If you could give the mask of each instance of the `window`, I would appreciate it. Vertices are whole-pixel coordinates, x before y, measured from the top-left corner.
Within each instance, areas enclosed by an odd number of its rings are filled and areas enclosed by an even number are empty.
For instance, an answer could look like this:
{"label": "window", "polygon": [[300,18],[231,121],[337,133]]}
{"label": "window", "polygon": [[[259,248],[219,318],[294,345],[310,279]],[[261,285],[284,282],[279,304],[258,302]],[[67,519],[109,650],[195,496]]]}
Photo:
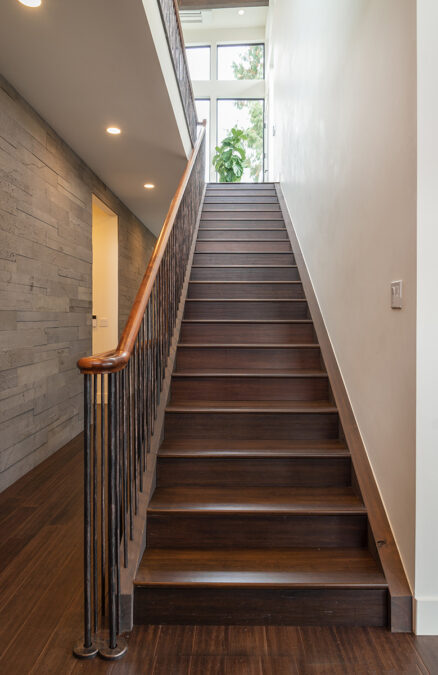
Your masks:
{"label": "window", "polygon": [[217,99],[217,140],[218,146],[234,126],[246,132],[246,139],[243,144],[246,154],[242,182],[262,182],[264,175],[264,99]]}
{"label": "window", "polygon": [[210,80],[210,53],[211,51],[210,46],[198,46],[194,47],[186,47],[187,60],[191,79],[194,81],[199,80]]}
{"label": "window", "polygon": [[264,44],[247,44],[245,45],[221,45],[217,47],[218,76],[218,80],[260,80],[264,79]]}
{"label": "window", "polygon": [[205,179],[208,183],[210,179],[210,99],[196,99],[195,102],[198,119],[199,122],[202,122],[205,118],[207,121],[206,135],[205,142]]}

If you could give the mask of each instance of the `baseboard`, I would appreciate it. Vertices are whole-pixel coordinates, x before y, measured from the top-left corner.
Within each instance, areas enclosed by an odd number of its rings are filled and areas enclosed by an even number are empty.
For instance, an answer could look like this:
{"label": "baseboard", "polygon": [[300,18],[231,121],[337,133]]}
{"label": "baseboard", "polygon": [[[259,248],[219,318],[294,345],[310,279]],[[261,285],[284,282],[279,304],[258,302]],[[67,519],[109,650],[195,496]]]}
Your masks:
{"label": "baseboard", "polygon": [[412,595],[401,559],[359,429],[357,425],[350,401],[322,315],[319,305],[280,184],[275,184],[279,201],[301,279],[327,371],[344,433],[350,452],[354,469],[362,496],[368,512],[369,523],[376,546],[376,550],[388,584],[390,599],[390,627],[393,632],[412,632]]}
{"label": "baseboard", "polygon": [[438,597],[414,598],[414,631],[417,635],[432,636],[438,636]]}

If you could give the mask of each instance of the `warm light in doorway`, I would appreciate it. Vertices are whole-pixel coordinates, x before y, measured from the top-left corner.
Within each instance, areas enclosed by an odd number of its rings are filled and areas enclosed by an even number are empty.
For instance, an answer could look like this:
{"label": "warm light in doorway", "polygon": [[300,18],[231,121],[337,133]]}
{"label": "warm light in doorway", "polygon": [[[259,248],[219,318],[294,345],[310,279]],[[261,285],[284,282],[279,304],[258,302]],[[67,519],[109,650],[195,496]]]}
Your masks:
{"label": "warm light in doorway", "polygon": [[111,134],[112,135],[118,135],[121,133],[121,129],[117,127],[113,126],[106,128],[107,133]]}
{"label": "warm light in doorway", "polygon": [[156,186],[154,184],[150,183],[145,183],[144,186],[144,188],[148,189],[152,189]]}
{"label": "warm light in doorway", "polygon": [[41,1],[43,0],[19,0],[20,3],[26,6],[31,7],[38,7],[41,5]]}

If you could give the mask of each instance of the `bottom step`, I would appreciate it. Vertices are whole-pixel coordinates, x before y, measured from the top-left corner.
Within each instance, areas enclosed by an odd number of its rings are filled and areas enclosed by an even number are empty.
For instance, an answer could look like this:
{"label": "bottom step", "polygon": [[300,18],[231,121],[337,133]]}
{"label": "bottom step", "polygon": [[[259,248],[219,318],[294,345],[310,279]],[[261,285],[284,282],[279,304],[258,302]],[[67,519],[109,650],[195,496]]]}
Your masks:
{"label": "bottom step", "polygon": [[156,549],[146,551],[138,571],[135,586],[134,623],[139,624],[232,624],[337,625],[386,626],[388,621],[388,594],[386,581],[378,565],[366,549],[341,549],[321,550],[315,549],[249,550],[181,550]]}

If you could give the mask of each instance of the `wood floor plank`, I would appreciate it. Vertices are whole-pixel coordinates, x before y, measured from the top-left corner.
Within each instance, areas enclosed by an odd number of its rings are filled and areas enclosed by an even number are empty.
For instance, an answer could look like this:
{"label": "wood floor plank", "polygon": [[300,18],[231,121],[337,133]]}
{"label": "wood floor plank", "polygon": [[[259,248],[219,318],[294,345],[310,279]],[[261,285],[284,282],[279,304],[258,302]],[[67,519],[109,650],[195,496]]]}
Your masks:
{"label": "wood floor plank", "polygon": [[[71,650],[82,627],[82,564],[81,559],[82,529],[82,502],[79,490],[75,490],[77,529],[64,520],[57,526],[48,526],[42,519],[35,519],[35,535],[0,574],[10,593],[9,611],[14,614],[13,628],[2,637],[2,652],[12,643],[19,654],[18,660],[0,659],[0,671],[11,675],[29,673],[33,675],[66,675],[84,673],[134,675],[141,673],[153,675],[153,663],[157,655],[157,672],[189,674],[193,656],[193,672],[208,673],[209,662],[213,673],[216,666],[223,663],[227,675],[236,675],[238,666],[253,668],[245,659],[255,659],[264,675],[293,675],[298,661],[299,674],[340,672],[349,674],[365,673],[366,664],[375,664],[374,673],[394,673],[403,672],[438,673],[438,638],[391,634],[387,630],[375,628],[330,628],[265,626],[267,640],[266,655],[252,657],[247,653],[251,640],[246,639],[242,647],[237,646],[241,631],[235,627],[185,626],[176,631],[170,626],[164,627],[165,638],[159,643],[156,635],[164,628],[143,626],[135,627],[129,639],[129,649],[123,660],[114,664],[97,659],[90,663],[80,662],[73,657]],[[43,509],[60,471],[79,450],[70,445],[55,454],[41,471],[41,465],[0,495],[0,508],[14,500],[17,506],[16,523],[20,522],[20,505],[27,499]],[[46,591],[47,574],[53,575],[60,565],[54,553],[59,544],[56,535],[78,551],[74,568],[62,567],[70,576],[65,579],[54,607]],[[36,601],[39,607],[33,618],[53,614],[56,620],[37,626],[37,639],[33,635],[35,628],[33,622],[22,621]],[[43,558],[40,571],[35,570],[34,582],[24,590],[21,568],[26,579],[37,560],[38,548]],[[69,471],[70,488],[81,488],[82,474],[77,463],[76,471]],[[61,512],[66,504],[61,490],[51,504],[56,512]],[[408,670],[398,670],[397,653],[403,658]],[[305,638],[301,649],[296,637],[297,633]],[[0,539],[9,533],[0,524]],[[76,588],[67,599],[72,584]],[[166,660],[166,654],[170,651],[173,658]],[[232,640],[222,637],[234,633]],[[0,591],[1,598],[6,590],[4,585]],[[178,650],[184,654],[179,662]],[[350,654],[346,649],[357,648]],[[165,670],[169,666],[178,670]],[[206,659],[197,662],[204,655]]]}

